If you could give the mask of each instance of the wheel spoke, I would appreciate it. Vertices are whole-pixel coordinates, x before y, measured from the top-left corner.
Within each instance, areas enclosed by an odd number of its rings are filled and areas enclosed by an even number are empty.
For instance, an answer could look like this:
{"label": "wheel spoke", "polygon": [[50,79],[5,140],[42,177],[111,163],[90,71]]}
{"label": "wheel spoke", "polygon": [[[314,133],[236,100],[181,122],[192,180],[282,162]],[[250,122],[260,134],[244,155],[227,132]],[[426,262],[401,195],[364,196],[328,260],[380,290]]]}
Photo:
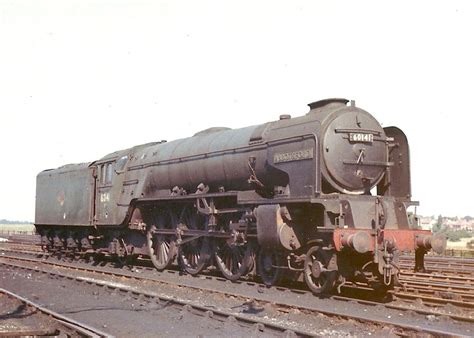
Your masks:
{"label": "wheel spoke", "polygon": [[[210,255],[210,248],[207,239],[200,237],[184,243],[179,246],[179,254],[178,256],[180,265],[183,270],[193,275],[197,274],[207,267]],[[185,206],[180,213],[179,223],[180,228],[184,229],[185,234],[187,229],[194,230],[207,230],[208,218],[198,214],[189,206]],[[186,237],[184,239],[186,242]]]}
{"label": "wheel spoke", "polygon": [[239,270],[241,267],[244,257],[241,253],[240,248],[235,248],[232,253],[233,271],[239,271]]}
{"label": "wheel spoke", "polygon": [[317,295],[331,291],[335,283],[335,279],[328,275],[327,269],[328,260],[324,259],[325,255],[322,248],[315,246],[308,250],[304,264],[304,278],[306,283],[312,292]]}
{"label": "wheel spoke", "polygon": [[236,280],[248,273],[253,263],[252,256],[253,251],[249,248],[248,244],[236,245],[231,245],[225,240],[220,239],[217,243],[217,248],[215,252],[215,261],[218,268],[220,270],[224,277],[230,280]]}
{"label": "wheel spoke", "polygon": [[146,222],[152,222],[147,231],[147,243],[151,260],[156,268],[161,271],[165,269],[171,265],[176,255],[176,245],[174,235],[163,235],[158,233],[158,230],[163,229],[174,229],[176,226],[175,215],[171,209],[161,209],[157,210],[149,211],[145,214],[147,219]]}

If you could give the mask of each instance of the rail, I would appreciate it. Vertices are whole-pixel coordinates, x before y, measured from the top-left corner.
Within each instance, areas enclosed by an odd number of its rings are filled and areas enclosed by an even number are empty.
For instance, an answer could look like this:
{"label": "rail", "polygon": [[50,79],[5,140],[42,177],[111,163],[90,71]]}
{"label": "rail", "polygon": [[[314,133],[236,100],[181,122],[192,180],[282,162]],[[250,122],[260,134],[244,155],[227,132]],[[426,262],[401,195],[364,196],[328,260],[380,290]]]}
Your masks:
{"label": "rail", "polygon": [[[2,288],[0,288],[0,294],[23,304],[19,309],[29,308],[32,309],[32,313],[39,313],[54,321],[58,329],[51,332],[46,332],[36,329],[32,331],[10,331],[15,328],[15,324],[11,328],[6,327],[7,331],[1,331],[0,336],[47,336],[51,335],[60,336],[97,337],[110,337],[110,335],[88,325],[50,310],[38,304],[32,302],[16,294]],[[15,313],[8,313],[2,315],[3,320],[15,319]]]}
{"label": "rail", "polygon": [[[447,331],[441,327],[435,328],[433,323],[421,324],[417,321],[415,327],[411,320],[406,321],[406,317],[400,316],[400,312],[408,311],[422,317],[430,316],[448,318],[454,322],[472,324],[473,318],[469,316],[463,316],[437,309],[414,308],[403,304],[388,304],[350,297],[334,296],[330,298],[338,302],[331,305],[322,302],[334,302],[327,299],[320,302],[309,291],[299,290],[291,290],[284,287],[266,288],[258,292],[258,297],[253,291],[256,283],[247,281],[237,282],[231,292],[228,288],[227,283],[221,284],[217,280],[226,282],[224,278],[206,276],[205,280],[211,280],[215,282],[212,287],[203,285],[203,282],[191,277],[179,276],[179,286],[191,289],[197,289],[201,292],[217,293],[247,300],[251,298],[255,300],[262,306],[269,302],[283,309],[295,309],[299,311],[321,313],[328,316],[332,316],[385,326],[389,325],[402,332],[424,332],[439,335],[451,334],[455,331]],[[51,274],[51,265],[59,269],[64,269],[64,273],[68,274],[67,270],[72,270],[75,278],[79,277],[80,271],[95,274],[105,275],[115,278],[120,278],[122,284],[126,280],[134,280],[139,282],[156,283],[160,285],[175,285],[177,279],[169,276],[177,275],[171,271],[161,273],[151,269],[154,273],[149,276],[145,269],[138,276],[132,272],[117,270],[113,264],[109,266],[95,266],[65,263],[4,255],[0,264],[16,266],[15,261],[21,263],[17,266],[25,269],[39,271],[46,271]],[[355,311],[348,305],[356,303],[366,306],[383,306],[387,312],[380,317],[374,318],[373,312],[365,314]],[[251,296],[244,289],[247,285],[252,288]],[[395,311],[399,315],[395,316],[390,311]],[[238,290],[237,285],[242,286],[242,290]],[[465,330],[460,327],[455,330],[461,330]],[[311,299],[310,303],[304,301]],[[57,270],[55,274],[61,274]],[[297,330],[292,332],[298,334]],[[294,297],[295,292],[298,296]],[[417,298],[422,297],[418,294]],[[28,267],[29,263],[33,265]]]}

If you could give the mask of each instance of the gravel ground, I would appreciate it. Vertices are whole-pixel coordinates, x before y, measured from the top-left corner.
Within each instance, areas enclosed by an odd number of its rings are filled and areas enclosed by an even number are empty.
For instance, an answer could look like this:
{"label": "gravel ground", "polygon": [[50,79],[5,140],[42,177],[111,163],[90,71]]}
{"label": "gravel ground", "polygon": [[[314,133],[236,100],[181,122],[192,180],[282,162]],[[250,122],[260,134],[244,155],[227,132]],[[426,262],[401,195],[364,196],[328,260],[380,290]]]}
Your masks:
{"label": "gravel ground", "polygon": [[[234,336],[262,336],[260,332],[241,327],[233,321],[217,322],[178,308],[148,301],[102,287],[38,273],[14,269],[0,265],[0,278],[2,286],[7,289],[57,312],[117,336]],[[257,301],[243,304],[241,300],[216,294],[210,297],[209,294],[177,286],[161,287],[147,285],[114,280],[119,284],[125,283],[129,286],[147,290],[153,288],[156,293],[166,295],[173,294],[177,298],[190,300],[213,309],[234,309],[235,313],[253,315],[278,323],[285,324],[289,328],[311,327],[314,335],[340,337],[364,337],[369,335],[382,336],[390,335],[390,329],[373,329],[353,321],[343,321],[321,315],[316,316],[301,313],[297,310],[282,313],[271,306],[260,307]]]}
{"label": "gravel ground", "polygon": [[50,334],[54,334],[56,331],[56,326],[55,321],[48,316],[38,313],[35,309],[25,306],[25,304],[2,293],[0,296],[0,336],[10,335],[14,334],[15,336],[19,335]]}
{"label": "gravel ground", "polygon": [[127,294],[118,294],[111,290],[93,285],[79,283],[38,273],[32,273],[0,266],[1,281],[4,288],[21,295],[59,313],[92,326],[116,336],[126,337],[139,336],[210,336],[241,335],[252,336],[252,330],[244,329],[234,322],[230,321],[219,322],[196,315],[191,311],[168,305],[134,298]]}
{"label": "gravel ground", "polygon": [[[177,273],[158,273],[134,267],[132,273],[139,276],[150,276],[169,281],[169,285],[143,281],[131,281],[125,278],[98,276],[97,274],[77,273],[69,273],[93,279],[99,278],[165,296],[172,295],[176,298],[192,302],[213,309],[220,309],[233,312],[238,315],[256,316],[291,329],[298,328],[319,336],[346,337],[382,336],[387,337],[396,335],[392,328],[365,324],[350,320],[344,320],[319,314],[315,315],[301,312],[296,309],[275,307],[271,303],[278,293],[278,302],[309,304],[319,304],[338,311],[358,313],[372,313],[374,318],[389,318],[394,317],[411,322],[416,321],[432,323],[434,327],[450,327],[454,324],[436,316],[427,317],[405,312],[389,311],[382,306],[372,307],[351,302],[347,303],[287,292],[278,292],[274,289],[259,288],[245,283],[217,282],[202,276],[194,277]],[[4,287],[42,304],[58,312],[119,336],[146,335],[194,336],[198,335],[213,336],[236,336],[259,335],[229,322],[224,325],[214,325],[215,322],[202,317],[197,318],[178,309],[131,298],[100,287],[52,277],[47,275],[16,270],[0,265],[0,279]],[[193,285],[219,289],[225,292],[238,292],[246,297],[226,296],[220,293],[211,293],[186,287]],[[469,336],[471,331],[467,328],[462,333]],[[265,298],[267,302],[261,303]]]}

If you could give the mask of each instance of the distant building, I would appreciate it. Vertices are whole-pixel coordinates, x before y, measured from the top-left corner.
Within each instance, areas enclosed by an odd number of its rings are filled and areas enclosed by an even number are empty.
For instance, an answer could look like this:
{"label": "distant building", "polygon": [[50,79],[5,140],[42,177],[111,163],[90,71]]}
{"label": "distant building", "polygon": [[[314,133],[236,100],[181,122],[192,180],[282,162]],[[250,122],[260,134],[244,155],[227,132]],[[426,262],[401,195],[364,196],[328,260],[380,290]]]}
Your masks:
{"label": "distant building", "polygon": [[[442,227],[454,230],[461,230],[474,231],[474,220],[470,217],[466,218],[452,217],[453,218],[446,217],[442,217]],[[419,223],[420,227],[424,230],[432,230],[434,226],[438,223],[438,217],[429,216],[425,217],[421,216],[417,216],[419,217]]]}
{"label": "distant building", "polygon": [[432,230],[434,223],[435,225],[437,221],[431,217],[420,217],[420,222],[419,220],[420,227],[424,230]]}
{"label": "distant building", "polygon": [[454,230],[463,230],[472,231],[474,228],[474,223],[473,221],[469,221],[463,218],[462,219],[456,218],[458,219],[449,219],[442,223],[447,227]]}

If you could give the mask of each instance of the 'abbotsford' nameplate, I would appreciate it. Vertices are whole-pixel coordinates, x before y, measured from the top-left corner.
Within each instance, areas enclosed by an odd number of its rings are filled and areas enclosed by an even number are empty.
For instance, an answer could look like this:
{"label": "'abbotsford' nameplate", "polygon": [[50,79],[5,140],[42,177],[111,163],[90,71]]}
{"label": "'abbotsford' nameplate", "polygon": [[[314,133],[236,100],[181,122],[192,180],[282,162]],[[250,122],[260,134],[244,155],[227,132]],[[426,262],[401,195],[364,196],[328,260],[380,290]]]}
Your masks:
{"label": "'abbotsford' nameplate", "polygon": [[313,157],[313,148],[308,148],[310,149],[304,149],[296,151],[283,153],[275,153],[273,162],[276,163],[288,162],[301,160],[312,159]]}

